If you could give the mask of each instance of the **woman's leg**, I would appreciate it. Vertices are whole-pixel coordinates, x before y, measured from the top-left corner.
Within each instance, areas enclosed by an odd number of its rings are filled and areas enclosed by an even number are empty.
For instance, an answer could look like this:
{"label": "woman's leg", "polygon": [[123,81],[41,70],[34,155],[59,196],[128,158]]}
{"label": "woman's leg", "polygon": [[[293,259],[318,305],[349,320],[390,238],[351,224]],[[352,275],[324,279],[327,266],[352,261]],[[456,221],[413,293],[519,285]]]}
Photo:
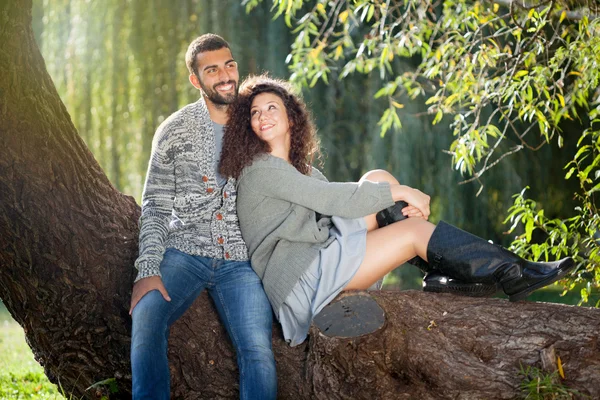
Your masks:
{"label": "woman's leg", "polygon": [[528,261],[501,247],[451,225],[441,221],[437,226],[428,243],[427,254],[431,267],[438,270],[447,275],[463,281],[478,282],[488,284],[497,284],[509,297],[511,301],[521,300],[534,290],[548,285],[563,277],[570,270],[575,266],[574,261],[569,257],[553,262],[534,262]]}
{"label": "woman's leg", "polygon": [[427,259],[427,246],[435,228],[434,224],[419,218],[412,218],[397,222],[385,227],[367,232],[366,253],[358,271],[344,290],[361,289],[366,289],[379,279],[400,265],[416,256]]}
{"label": "woman's leg", "polygon": [[467,282],[479,283],[489,285],[499,285],[512,302],[523,299],[531,292],[554,282],[562,277],[575,266],[574,260],[567,258],[553,262],[534,262],[528,261],[503,248],[446,223],[441,222],[437,227],[421,219],[407,219],[367,233],[367,243],[365,257],[358,271],[345,289],[364,289],[403,262],[416,255],[430,262],[432,267],[451,277]]}
{"label": "woman's leg", "polygon": [[[384,170],[378,169],[380,170],[372,170],[363,175],[359,181],[360,182],[367,180],[373,182],[388,182],[391,184],[399,184],[398,180],[394,176],[388,172]],[[378,213],[368,215],[363,218],[365,220],[367,227],[368,233],[377,229],[381,226],[377,219],[378,217]],[[373,282],[374,283],[367,288],[369,290],[380,290],[383,284],[385,274]]]}
{"label": "woman's leg", "polygon": [[[388,172],[384,170],[372,170],[363,175],[359,181],[359,183],[366,180],[374,182],[388,182],[391,184],[399,184],[398,180],[394,176]],[[376,218],[376,214],[371,214],[364,217],[365,221],[367,225],[367,230],[370,232],[378,228],[378,224]]]}
{"label": "woman's leg", "polygon": [[[496,293],[497,289],[495,284],[484,284],[470,281],[462,282],[433,269],[427,262],[424,257],[415,256],[407,258],[400,254],[400,261],[396,264],[374,264],[378,267],[366,274],[365,283],[373,280],[373,275],[380,275],[368,289],[379,289],[386,273],[390,271],[402,263],[407,262],[415,266],[425,273],[423,281],[423,291],[449,293],[476,297],[491,296]],[[407,216],[402,215],[402,208],[408,205],[404,202],[398,202],[393,206],[376,214],[374,214],[364,217],[367,227],[368,232],[405,220]],[[384,170],[375,170],[367,172],[360,181],[367,180],[377,182],[388,182],[391,184],[400,184],[394,176]],[[429,234],[423,243],[427,243],[431,235]],[[388,260],[387,255],[382,258]],[[426,229],[427,233],[431,229]],[[365,288],[361,284],[361,289]]]}
{"label": "woman's leg", "polygon": [[[461,280],[458,288],[438,289],[444,285],[439,286],[435,291],[464,294],[472,292],[481,295],[493,294],[496,285],[500,286],[513,302],[524,298],[535,289],[545,286],[559,279],[574,266],[573,260],[569,258],[549,263],[539,263],[526,261],[506,250],[495,246],[482,239],[447,224],[441,223],[442,229],[436,230],[436,226],[420,218],[412,218],[399,221],[378,229],[376,214],[365,217],[368,232],[365,258],[356,274],[344,290],[359,289],[366,289],[399,265],[418,256],[426,263],[419,267],[427,272],[438,269],[441,275],[432,279],[437,282],[441,276],[445,282],[449,278]],[[373,170],[364,175],[361,179],[379,182],[385,181],[395,185],[399,182],[385,170]],[[433,264],[427,263],[429,243],[435,229],[437,233],[432,250]]]}

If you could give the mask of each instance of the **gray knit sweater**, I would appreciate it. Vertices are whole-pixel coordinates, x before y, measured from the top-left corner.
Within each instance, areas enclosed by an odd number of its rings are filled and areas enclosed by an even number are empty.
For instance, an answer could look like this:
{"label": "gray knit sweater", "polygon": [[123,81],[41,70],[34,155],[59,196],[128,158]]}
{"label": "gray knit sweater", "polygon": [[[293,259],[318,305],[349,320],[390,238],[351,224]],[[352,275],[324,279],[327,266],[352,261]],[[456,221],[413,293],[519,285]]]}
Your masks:
{"label": "gray knit sweater", "polygon": [[201,99],[195,103],[186,106],[173,114],[160,125],[154,137],[152,151],[142,199],[142,214],[140,220],[139,256],[135,263],[138,273],[136,280],[151,276],[160,276],[159,268],[165,248],[172,247],[188,254],[221,259],[244,261],[248,259],[247,248],[242,238],[236,212],[236,199],[235,180],[230,178],[222,188],[218,183],[214,166],[216,154],[213,126],[205,101]]}
{"label": "gray knit sweater", "polygon": [[244,169],[237,183],[238,193],[237,210],[243,237],[248,246],[253,268],[262,280],[265,291],[276,313],[299,279],[318,255],[319,250],[330,243],[329,230],[331,223],[329,216],[334,215],[349,218],[358,218],[377,212],[394,204],[388,182],[376,183],[367,181],[360,183],[330,183],[317,169],[313,168],[311,177],[303,175],[283,159],[266,154],[257,157],[252,164]]}

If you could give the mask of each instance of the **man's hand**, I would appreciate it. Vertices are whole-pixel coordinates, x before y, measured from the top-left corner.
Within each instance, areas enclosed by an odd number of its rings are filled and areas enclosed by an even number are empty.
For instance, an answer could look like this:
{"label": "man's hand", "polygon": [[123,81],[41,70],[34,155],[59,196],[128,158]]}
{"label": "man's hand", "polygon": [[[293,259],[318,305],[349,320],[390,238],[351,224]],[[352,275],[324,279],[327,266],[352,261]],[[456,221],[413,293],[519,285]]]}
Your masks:
{"label": "man's hand", "polygon": [[160,276],[152,276],[150,277],[144,278],[135,283],[133,287],[131,302],[129,313],[130,316],[133,310],[137,304],[145,294],[153,290],[158,290],[166,301],[171,301],[167,291],[163,284]]}

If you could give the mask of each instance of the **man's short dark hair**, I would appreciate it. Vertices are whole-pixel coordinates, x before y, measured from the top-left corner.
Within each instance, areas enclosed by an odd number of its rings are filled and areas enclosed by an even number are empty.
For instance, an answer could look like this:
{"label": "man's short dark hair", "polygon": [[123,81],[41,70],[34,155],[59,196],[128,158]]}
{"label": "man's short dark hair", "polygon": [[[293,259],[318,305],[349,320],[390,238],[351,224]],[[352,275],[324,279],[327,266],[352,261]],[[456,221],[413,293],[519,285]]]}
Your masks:
{"label": "man's short dark hair", "polygon": [[198,76],[197,65],[197,55],[204,52],[220,50],[220,49],[225,48],[230,49],[228,42],[218,35],[210,33],[200,36],[191,42],[186,53],[185,58],[187,67],[190,73]]}

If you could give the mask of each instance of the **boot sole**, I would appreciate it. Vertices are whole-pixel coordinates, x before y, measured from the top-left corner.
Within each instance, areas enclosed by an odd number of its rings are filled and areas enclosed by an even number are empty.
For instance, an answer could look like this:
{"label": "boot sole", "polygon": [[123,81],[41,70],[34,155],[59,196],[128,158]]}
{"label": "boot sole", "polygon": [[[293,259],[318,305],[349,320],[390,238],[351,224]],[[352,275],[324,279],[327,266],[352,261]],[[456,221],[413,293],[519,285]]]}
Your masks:
{"label": "boot sole", "polygon": [[495,285],[490,285],[475,283],[457,283],[450,281],[450,283],[444,284],[428,282],[424,284],[423,289],[425,292],[442,293],[447,293],[471,297],[490,297],[494,295],[498,292],[498,287]]}
{"label": "boot sole", "polygon": [[540,281],[533,285],[528,287],[522,291],[517,293],[508,295],[509,297],[509,301],[514,302],[523,300],[530,294],[534,291],[538,289],[549,285],[563,278],[566,274],[569,271],[575,266],[575,262],[571,259],[569,263],[567,260],[564,264],[569,264],[565,267],[557,270],[555,274],[545,279]]}

